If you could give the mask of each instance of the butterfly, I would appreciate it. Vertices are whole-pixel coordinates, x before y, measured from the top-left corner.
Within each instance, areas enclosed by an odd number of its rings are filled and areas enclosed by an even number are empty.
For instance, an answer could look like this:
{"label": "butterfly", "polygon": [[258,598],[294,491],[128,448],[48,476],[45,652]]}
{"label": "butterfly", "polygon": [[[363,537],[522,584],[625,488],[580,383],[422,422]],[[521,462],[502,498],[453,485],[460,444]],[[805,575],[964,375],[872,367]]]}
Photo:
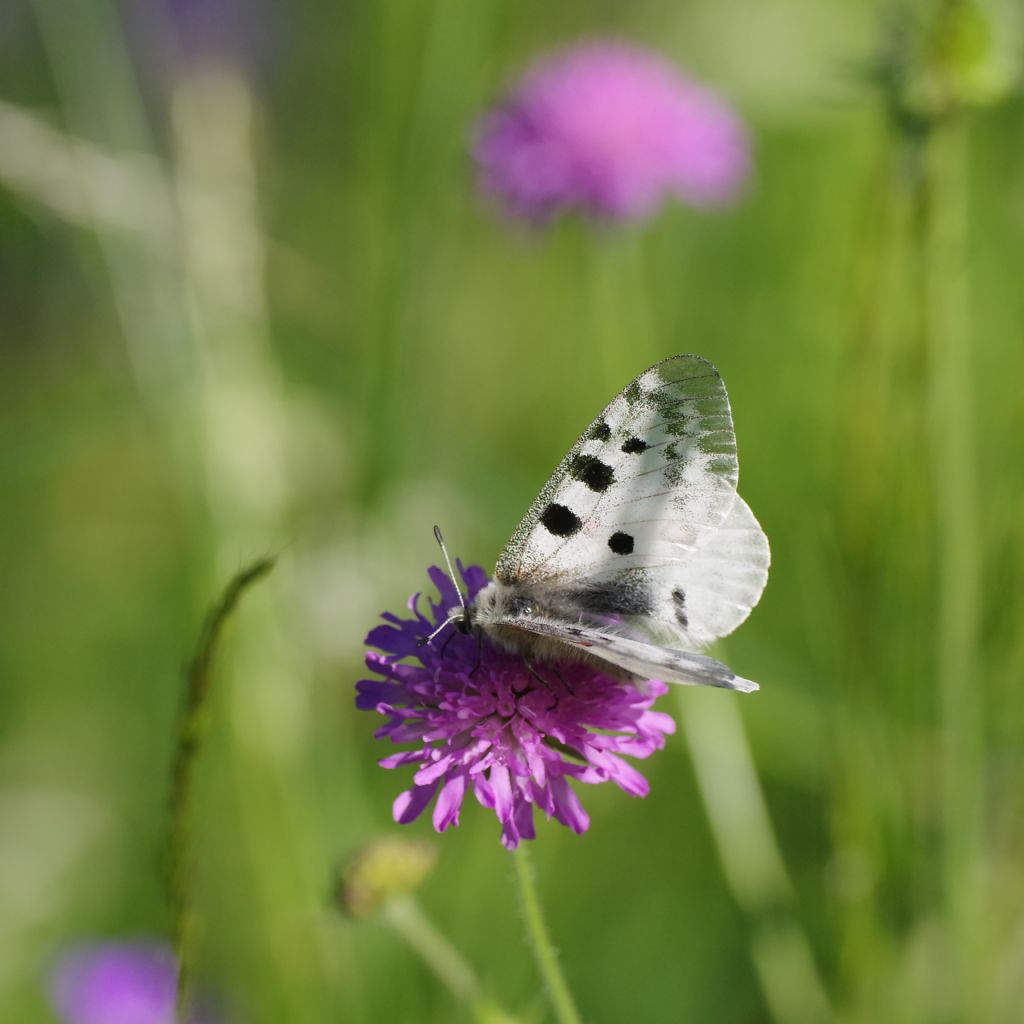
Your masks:
{"label": "butterfly", "polygon": [[[522,519],[500,555],[493,578],[468,606],[460,592],[460,604],[425,643],[450,623],[463,633],[482,634],[500,647],[521,654],[527,663],[578,657],[621,677],[721,687],[748,692],[759,686],[697,650],[730,633],[745,620],[765,589],[770,559],[768,540],[747,504],[737,493],[738,465],[735,437],[727,391],[714,365],[697,355],[679,355],[659,362],[639,375],[602,410],[565,455]],[[434,532],[448,561],[439,529]]]}

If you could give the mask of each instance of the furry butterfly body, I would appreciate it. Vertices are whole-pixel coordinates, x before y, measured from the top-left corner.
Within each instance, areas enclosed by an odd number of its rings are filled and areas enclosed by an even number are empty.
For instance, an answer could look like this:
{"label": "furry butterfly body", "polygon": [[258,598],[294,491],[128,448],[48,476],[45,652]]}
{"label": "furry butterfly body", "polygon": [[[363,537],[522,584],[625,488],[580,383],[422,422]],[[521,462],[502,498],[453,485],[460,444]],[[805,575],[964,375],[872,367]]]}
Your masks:
{"label": "furry butterfly body", "polygon": [[517,527],[498,561],[494,578],[470,606],[449,618],[463,631],[478,630],[500,645],[536,661],[581,657],[626,677],[748,690],[758,687],[697,650],[732,631],[748,616],[765,586],[769,563],[768,541],[748,506],[737,493],[738,459],[727,392],[715,367],[696,355],[683,355],[664,360],[642,373],[610,402],[566,454]]}

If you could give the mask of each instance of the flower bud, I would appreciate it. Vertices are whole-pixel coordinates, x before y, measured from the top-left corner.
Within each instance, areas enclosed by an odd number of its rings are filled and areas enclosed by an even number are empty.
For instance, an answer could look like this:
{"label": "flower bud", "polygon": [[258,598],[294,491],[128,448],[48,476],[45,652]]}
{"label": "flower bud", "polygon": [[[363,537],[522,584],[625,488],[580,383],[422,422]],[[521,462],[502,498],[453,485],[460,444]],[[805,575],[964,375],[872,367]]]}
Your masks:
{"label": "flower bud", "polygon": [[340,869],[336,894],[337,904],[348,915],[357,918],[368,918],[373,916],[388,902],[409,893],[418,887],[434,867],[438,855],[431,844],[418,840],[388,837],[374,840],[356,851]]}

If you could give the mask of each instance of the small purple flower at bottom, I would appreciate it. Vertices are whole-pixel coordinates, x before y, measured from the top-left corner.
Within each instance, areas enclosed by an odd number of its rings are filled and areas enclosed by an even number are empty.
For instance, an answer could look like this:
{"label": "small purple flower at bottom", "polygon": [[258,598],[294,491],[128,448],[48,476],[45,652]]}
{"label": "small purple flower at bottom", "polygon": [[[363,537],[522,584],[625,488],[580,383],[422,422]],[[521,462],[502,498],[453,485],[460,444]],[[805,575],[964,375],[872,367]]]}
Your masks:
{"label": "small purple flower at bottom", "polygon": [[[174,955],[168,947],[158,942],[85,944],[64,954],[54,970],[50,985],[51,1004],[63,1024],[175,1024],[177,970]],[[188,1024],[211,1024],[213,1018],[190,1014]]]}
{"label": "small purple flower at bottom", "polygon": [[[427,570],[440,595],[426,616],[419,610],[420,594],[409,599],[410,618],[384,613],[385,623],[368,633],[366,665],[378,677],[357,682],[357,708],[379,712],[387,720],[375,735],[415,747],[382,759],[382,767],[414,766],[413,787],[400,794],[393,804],[394,820],[405,825],[416,818],[434,801],[433,826],[439,832],[458,823],[462,800],[471,791],[482,806],[494,810],[502,826],[501,842],[511,850],[523,839],[534,839],[533,808],[581,834],[590,821],[570,783],[613,782],[629,795],[646,796],[648,781],[622,757],[645,758],[661,747],[675,726],[669,715],[651,710],[654,700],[668,689],[662,682],[625,683],[580,662],[537,663],[531,672],[521,657],[497,648],[485,637],[463,635],[452,629],[424,648],[416,643],[442,622],[459,601],[453,583],[437,566]],[[471,600],[488,583],[482,568],[457,565]]]}
{"label": "small purple flower at bottom", "polygon": [[725,203],[736,197],[751,170],[747,134],[737,114],[713,92],[686,77],[672,63],[637,46],[621,42],[597,40],[578,44],[534,63],[507,97],[479,121],[473,149],[482,189],[500,200],[510,215],[541,224],[560,212],[575,209],[596,217],[615,220],[638,219],[650,215],[665,198],[674,197],[696,207]]}

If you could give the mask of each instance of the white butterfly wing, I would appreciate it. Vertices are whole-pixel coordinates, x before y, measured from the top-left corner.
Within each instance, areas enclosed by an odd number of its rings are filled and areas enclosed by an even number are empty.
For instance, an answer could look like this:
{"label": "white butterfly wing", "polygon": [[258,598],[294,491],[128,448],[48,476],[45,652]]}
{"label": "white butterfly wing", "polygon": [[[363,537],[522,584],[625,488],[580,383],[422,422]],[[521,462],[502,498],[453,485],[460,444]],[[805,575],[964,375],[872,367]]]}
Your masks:
{"label": "white butterfly wing", "polygon": [[689,651],[682,651],[636,640],[602,629],[536,617],[528,619],[518,616],[495,619],[494,626],[523,631],[537,637],[561,642],[608,662],[641,678],[688,685],[705,685],[747,692],[759,690],[758,684],[737,675],[725,665],[709,657]]}
{"label": "white butterfly wing", "polygon": [[[699,649],[732,632],[745,620],[758,601],[766,585],[770,560],[769,542],[746,502],[738,494],[729,515],[719,529],[705,532],[694,545],[679,545],[657,534],[638,541],[632,565],[625,569],[610,566],[591,575],[576,600],[582,618],[588,618],[586,609],[596,602],[612,608],[615,593],[636,592],[634,608],[629,601],[619,603],[624,626],[643,637],[685,649]],[[638,594],[646,594],[645,608]]]}
{"label": "white butterfly wing", "polygon": [[729,633],[746,618],[765,586],[769,561],[768,541],[746,503],[736,493],[738,466],[730,409],[724,385],[712,364],[696,356],[681,356],[661,362],[641,375],[611,402],[566,455],[526,515],[499,560],[495,576],[502,583],[544,593],[552,618],[570,627],[577,622],[641,645],[693,650]]}
{"label": "white butterfly wing", "polygon": [[530,507],[498,561],[495,576],[501,582],[560,580],[586,575],[613,559],[618,569],[638,564],[642,556],[636,542],[660,536],[680,545],[692,545],[726,520],[735,499],[739,467],[727,393],[715,368],[701,357],[685,355],[670,358],[648,369],[612,400],[567,453]]}

